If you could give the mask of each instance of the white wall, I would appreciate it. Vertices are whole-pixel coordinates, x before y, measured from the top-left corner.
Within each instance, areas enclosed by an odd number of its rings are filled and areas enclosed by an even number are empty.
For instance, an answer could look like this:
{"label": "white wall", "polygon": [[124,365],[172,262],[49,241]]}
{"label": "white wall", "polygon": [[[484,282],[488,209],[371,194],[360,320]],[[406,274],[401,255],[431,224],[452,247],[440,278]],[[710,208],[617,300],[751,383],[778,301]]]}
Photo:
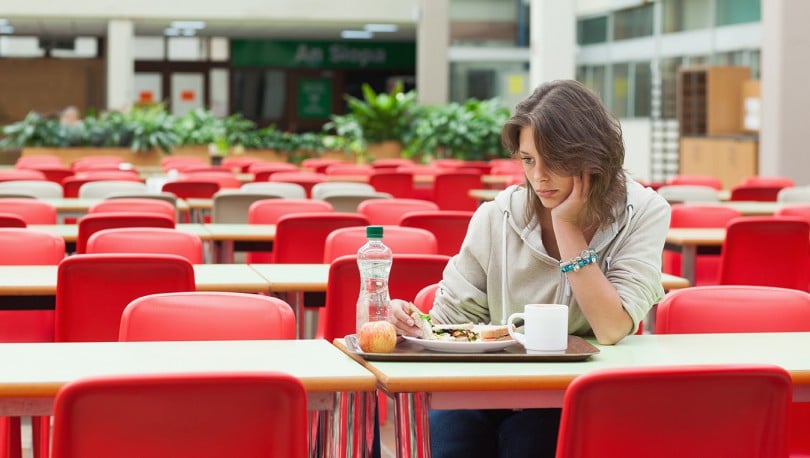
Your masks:
{"label": "white wall", "polygon": [[620,120],[622,128],[625,147],[625,169],[634,177],[642,180],[649,181],[650,171],[651,166],[650,161],[651,122],[647,119],[625,119]]}

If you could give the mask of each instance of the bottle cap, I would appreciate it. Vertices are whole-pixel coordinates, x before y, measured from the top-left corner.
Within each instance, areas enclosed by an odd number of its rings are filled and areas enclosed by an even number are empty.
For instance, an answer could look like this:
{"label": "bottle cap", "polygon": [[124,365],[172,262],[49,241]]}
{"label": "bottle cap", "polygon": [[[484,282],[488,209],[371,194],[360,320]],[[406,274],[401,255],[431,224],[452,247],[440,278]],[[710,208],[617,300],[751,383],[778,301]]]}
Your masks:
{"label": "bottle cap", "polygon": [[381,226],[367,226],[366,231],[367,238],[380,238],[380,240],[383,236],[383,227]]}

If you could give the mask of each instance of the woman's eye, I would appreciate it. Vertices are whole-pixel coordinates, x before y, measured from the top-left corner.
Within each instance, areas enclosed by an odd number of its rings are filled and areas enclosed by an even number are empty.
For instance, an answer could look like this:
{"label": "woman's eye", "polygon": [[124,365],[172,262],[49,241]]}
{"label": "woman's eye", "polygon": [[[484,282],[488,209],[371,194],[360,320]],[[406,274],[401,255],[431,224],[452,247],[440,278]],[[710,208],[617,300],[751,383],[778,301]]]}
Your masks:
{"label": "woman's eye", "polygon": [[534,161],[535,160],[531,157],[522,157],[521,160],[524,164],[529,165],[533,163]]}

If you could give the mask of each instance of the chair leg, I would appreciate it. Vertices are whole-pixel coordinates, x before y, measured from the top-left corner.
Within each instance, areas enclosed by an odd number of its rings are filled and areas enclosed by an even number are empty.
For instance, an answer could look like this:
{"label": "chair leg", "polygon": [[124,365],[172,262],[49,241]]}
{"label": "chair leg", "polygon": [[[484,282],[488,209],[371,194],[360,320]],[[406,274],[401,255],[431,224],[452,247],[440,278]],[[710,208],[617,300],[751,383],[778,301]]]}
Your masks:
{"label": "chair leg", "polygon": [[33,458],[49,458],[50,432],[50,423],[51,417],[47,416],[43,416],[41,417],[31,417],[33,443]]}
{"label": "chair leg", "polygon": [[384,426],[387,422],[387,412],[388,398],[386,394],[381,390],[377,391],[378,402],[378,406],[379,422],[380,426]]}
{"label": "chair leg", "polygon": [[20,417],[0,417],[0,458],[22,458],[21,432]]}

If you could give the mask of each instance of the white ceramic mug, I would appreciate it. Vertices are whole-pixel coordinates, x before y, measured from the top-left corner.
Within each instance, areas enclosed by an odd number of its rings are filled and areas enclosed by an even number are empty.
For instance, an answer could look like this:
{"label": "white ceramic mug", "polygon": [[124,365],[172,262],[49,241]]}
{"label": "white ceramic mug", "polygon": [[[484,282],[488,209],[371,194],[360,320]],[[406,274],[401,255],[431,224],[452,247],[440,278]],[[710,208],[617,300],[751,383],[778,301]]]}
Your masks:
{"label": "white ceramic mug", "polygon": [[[526,351],[530,353],[562,353],[567,349],[568,331],[568,306],[561,304],[527,304],[522,313],[512,313],[507,320],[510,335],[525,347]],[[514,320],[520,318],[524,320],[524,333],[517,332],[512,325]]]}

